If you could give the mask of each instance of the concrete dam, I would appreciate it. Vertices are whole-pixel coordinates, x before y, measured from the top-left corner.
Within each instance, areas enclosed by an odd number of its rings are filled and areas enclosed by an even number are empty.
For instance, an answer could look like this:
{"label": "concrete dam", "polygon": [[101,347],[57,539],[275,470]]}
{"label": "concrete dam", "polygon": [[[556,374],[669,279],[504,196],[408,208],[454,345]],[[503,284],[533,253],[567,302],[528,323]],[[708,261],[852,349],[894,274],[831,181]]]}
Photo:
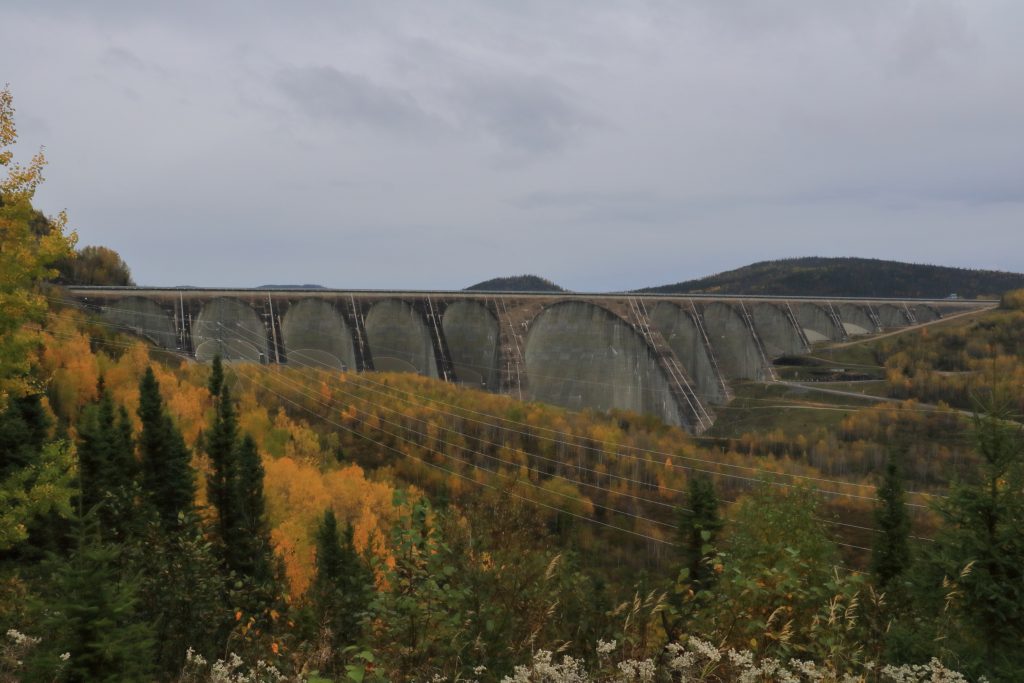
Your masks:
{"label": "concrete dam", "polygon": [[726,296],[535,293],[345,291],[318,289],[228,289],[71,287],[70,297],[114,327],[140,335],[158,346],[205,362],[218,353],[227,360],[327,367],[350,371],[410,372],[572,409],[620,409],[653,415],[698,434],[713,424],[715,407],[731,399],[730,381],[772,379],[772,361],[780,356],[805,353],[817,342],[838,341],[929,322],[949,315],[991,306],[992,302],[957,300],[871,300]]}

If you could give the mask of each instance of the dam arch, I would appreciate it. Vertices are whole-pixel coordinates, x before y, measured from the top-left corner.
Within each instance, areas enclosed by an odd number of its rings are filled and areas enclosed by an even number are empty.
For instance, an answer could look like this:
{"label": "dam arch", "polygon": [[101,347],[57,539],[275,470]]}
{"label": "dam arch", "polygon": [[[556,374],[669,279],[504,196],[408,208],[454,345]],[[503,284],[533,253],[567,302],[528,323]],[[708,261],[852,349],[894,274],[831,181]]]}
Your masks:
{"label": "dam arch", "polygon": [[281,335],[288,364],[333,368],[344,370],[357,368],[352,332],[332,303],[319,299],[305,299],[288,307],[281,322]]}
{"label": "dam arch", "polygon": [[922,304],[915,304],[912,309],[915,317],[918,323],[922,323],[931,322],[940,319],[943,315],[937,310],[930,306]]}
{"label": "dam arch", "polygon": [[219,354],[225,361],[269,362],[269,346],[266,328],[258,313],[250,306],[237,299],[225,297],[217,297],[205,302],[199,314],[192,325],[192,335],[196,360],[207,361]]}
{"label": "dam arch", "polygon": [[668,381],[644,338],[619,316],[596,304],[583,301],[561,301],[548,306],[532,320],[525,342],[524,361],[530,399],[578,410],[589,408],[602,411],[617,409],[656,415],[669,424],[688,426],[670,388]]}
{"label": "dam arch", "polygon": [[696,392],[699,398],[714,403],[722,404],[728,401],[726,389],[704,335],[692,313],[676,303],[661,301],[656,304],[651,311],[651,320],[661,333],[665,340],[696,385]]}
{"label": "dam arch", "polygon": [[811,343],[826,341],[842,341],[845,337],[845,331],[838,326],[838,321],[824,308],[814,303],[806,302],[791,304],[795,314],[804,331],[805,335]]}
{"label": "dam arch", "polygon": [[704,325],[712,345],[716,352],[720,370],[727,379],[738,379],[762,380],[767,379],[766,359],[762,355],[757,342],[742,315],[730,304],[715,302],[705,305],[703,311]]}
{"label": "dam arch", "polygon": [[382,372],[412,372],[435,378],[439,377],[431,333],[422,315],[407,302],[400,299],[386,299],[373,304],[365,318],[365,328],[367,341],[373,361],[373,369]]}
{"label": "dam arch", "polygon": [[800,354],[807,351],[801,331],[796,328],[793,321],[780,306],[770,303],[753,303],[748,307],[757,333],[761,340],[769,360],[788,355]]}
{"label": "dam arch", "polygon": [[843,324],[845,332],[849,336],[863,336],[877,331],[877,326],[870,316],[865,308],[859,305],[848,303],[841,303],[836,307]]}
{"label": "dam arch", "polygon": [[101,317],[111,324],[149,340],[160,347],[173,350],[178,348],[178,338],[173,319],[161,306],[152,300],[143,297],[131,296],[117,301],[115,306],[102,307]]}
{"label": "dam arch", "polygon": [[444,311],[441,325],[456,378],[461,383],[495,391],[500,385],[500,330],[498,318],[484,305],[476,301],[460,300],[449,304]]}
{"label": "dam arch", "polygon": [[893,304],[886,303],[879,305],[876,309],[876,313],[883,328],[890,329],[905,327],[910,324],[907,312],[904,308]]}

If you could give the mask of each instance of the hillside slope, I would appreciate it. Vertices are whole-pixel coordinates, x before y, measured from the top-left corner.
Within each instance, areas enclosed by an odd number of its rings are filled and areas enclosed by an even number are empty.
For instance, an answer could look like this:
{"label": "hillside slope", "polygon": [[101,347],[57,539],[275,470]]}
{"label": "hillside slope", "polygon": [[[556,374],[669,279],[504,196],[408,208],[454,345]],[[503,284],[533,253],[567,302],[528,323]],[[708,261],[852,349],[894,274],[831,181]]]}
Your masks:
{"label": "hillside slope", "polygon": [[730,271],[698,279],[640,290],[655,293],[702,293],[873,297],[942,298],[954,293],[963,298],[996,297],[1003,292],[1024,287],[1024,274],[926,265],[874,259],[806,257],[761,262]]}
{"label": "hillside slope", "polygon": [[566,290],[548,279],[533,275],[521,275],[517,276],[498,277],[466,287],[465,291],[509,291],[532,292],[561,292]]}

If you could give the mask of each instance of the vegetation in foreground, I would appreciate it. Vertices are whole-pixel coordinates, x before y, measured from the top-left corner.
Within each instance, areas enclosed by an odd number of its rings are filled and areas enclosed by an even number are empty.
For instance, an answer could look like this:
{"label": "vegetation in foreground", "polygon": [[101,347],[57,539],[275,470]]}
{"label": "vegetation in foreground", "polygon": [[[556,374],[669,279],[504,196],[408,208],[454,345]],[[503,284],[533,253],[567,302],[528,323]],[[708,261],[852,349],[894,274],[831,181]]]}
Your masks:
{"label": "vegetation in foreground", "polygon": [[[31,198],[41,178],[43,158],[15,167],[8,149],[15,139],[9,93],[0,99],[0,161],[9,171],[0,186],[0,539],[0,677],[6,680],[540,680],[961,680],[946,667],[995,680],[1016,680],[1024,666],[1024,541],[1024,442],[1010,402],[992,385],[990,412],[966,429],[959,413],[920,413],[911,405],[848,411],[837,429],[823,423],[821,445],[795,435],[695,441],[646,417],[578,415],[401,376],[362,377],[303,370],[277,372],[257,366],[203,367],[163,355],[52,303],[53,264],[72,257],[73,241],[61,217],[34,231]],[[965,465],[956,480],[929,461],[934,438],[970,434],[950,449]],[[873,530],[868,554],[853,547],[843,530],[858,507]],[[925,520],[914,519],[928,497],[908,491],[907,482],[930,482],[932,497]],[[912,539],[927,522],[931,541]],[[845,472],[823,455],[833,449]],[[866,573],[846,568],[859,559]]]}

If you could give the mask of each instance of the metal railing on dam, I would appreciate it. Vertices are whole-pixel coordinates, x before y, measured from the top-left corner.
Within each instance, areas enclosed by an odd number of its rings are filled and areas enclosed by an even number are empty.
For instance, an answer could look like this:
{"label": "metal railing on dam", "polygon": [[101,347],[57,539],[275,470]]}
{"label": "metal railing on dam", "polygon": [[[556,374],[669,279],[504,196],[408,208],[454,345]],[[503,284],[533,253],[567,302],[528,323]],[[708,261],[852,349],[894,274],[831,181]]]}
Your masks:
{"label": "metal railing on dam", "polygon": [[575,409],[621,409],[650,414],[700,433],[714,422],[714,407],[729,400],[731,380],[771,380],[773,358],[808,351],[814,343],[841,340],[927,323],[955,313],[994,306],[997,302],[972,300],[880,299],[669,294],[285,289],[70,287],[65,292],[76,304],[101,316],[107,323],[151,340],[156,345],[204,361],[218,354],[229,360],[320,366],[355,371],[406,371]]}

